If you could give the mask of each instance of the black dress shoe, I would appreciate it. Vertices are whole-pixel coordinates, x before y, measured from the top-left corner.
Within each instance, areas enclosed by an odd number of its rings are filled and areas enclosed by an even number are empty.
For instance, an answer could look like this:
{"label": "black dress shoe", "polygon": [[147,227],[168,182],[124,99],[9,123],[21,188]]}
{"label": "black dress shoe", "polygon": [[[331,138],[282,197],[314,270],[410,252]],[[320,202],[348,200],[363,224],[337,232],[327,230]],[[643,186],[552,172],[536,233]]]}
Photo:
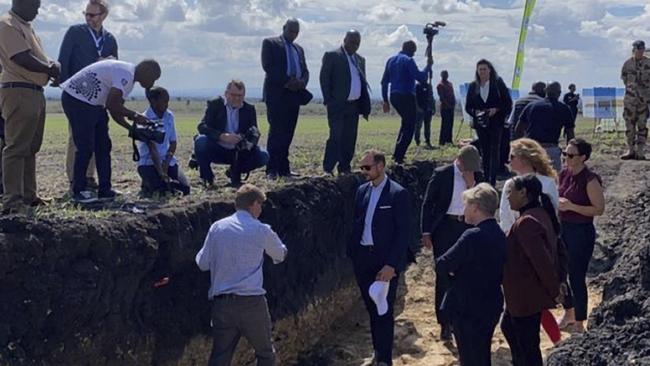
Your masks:
{"label": "black dress shoe", "polygon": [[441,325],[441,329],[440,338],[441,341],[451,341],[452,339],[452,333],[451,326],[447,325]]}

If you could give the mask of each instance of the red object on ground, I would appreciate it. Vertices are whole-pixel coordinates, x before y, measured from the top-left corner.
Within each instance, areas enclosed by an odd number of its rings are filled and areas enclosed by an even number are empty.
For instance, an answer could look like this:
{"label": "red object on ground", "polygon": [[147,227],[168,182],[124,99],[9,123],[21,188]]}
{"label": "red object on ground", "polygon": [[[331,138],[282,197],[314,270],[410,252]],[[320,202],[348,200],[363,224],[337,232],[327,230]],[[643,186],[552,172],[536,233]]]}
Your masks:
{"label": "red object on ground", "polygon": [[158,288],[167,285],[169,282],[169,277],[165,277],[161,279],[154,283],[153,287]]}
{"label": "red object on ground", "polygon": [[561,339],[561,332],[553,314],[548,310],[542,310],[541,317],[541,324],[543,328],[551,340],[554,344],[558,343]]}

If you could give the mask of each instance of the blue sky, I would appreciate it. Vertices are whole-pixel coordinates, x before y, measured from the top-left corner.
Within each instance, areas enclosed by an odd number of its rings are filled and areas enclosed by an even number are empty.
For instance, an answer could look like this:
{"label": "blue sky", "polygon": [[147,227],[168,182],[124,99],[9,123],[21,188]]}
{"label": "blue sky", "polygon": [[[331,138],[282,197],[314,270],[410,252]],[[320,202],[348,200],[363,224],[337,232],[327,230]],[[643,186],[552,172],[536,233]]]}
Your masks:
{"label": "blue sky", "polygon": [[[436,73],[443,69],[449,69],[452,81],[458,84],[472,79],[476,61],[481,58],[491,59],[508,85],[511,81],[524,0],[228,0],[111,0],[112,9],[105,26],[119,39],[121,59],[136,62],[143,58],[155,57],[163,65],[163,76],[160,82],[176,95],[198,90],[215,95],[222,92],[227,81],[234,77],[244,79],[251,95],[257,94],[263,79],[259,55],[262,38],[280,33],[283,22],[292,15],[301,20],[302,28],[298,41],[305,48],[312,77],[308,88],[319,94],[318,75],[322,53],[339,45],[346,30],[354,27],[362,33],[361,54],[367,58],[368,77],[375,95],[380,91],[379,82],[386,59],[398,51],[402,42],[413,38],[419,43],[418,62],[423,63],[424,39],[421,34],[422,24],[434,20],[443,20],[449,23],[436,40],[434,55]],[[597,86],[620,86],[619,75],[621,65],[630,54],[632,40],[643,39],[650,43],[650,5],[640,0],[538,0],[532,21],[526,50],[527,56],[522,85],[525,91],[536,80],[558,80],[564,85],[574,81],[579,88]],[[43,6],[34,26],[41,38],[50,57],[56,58],[62,37],[68,26],[83,21],[82,11],[85,5],[83,0],[42,0]],[[0,0],[0,9],[7,10],[11,0]]]}

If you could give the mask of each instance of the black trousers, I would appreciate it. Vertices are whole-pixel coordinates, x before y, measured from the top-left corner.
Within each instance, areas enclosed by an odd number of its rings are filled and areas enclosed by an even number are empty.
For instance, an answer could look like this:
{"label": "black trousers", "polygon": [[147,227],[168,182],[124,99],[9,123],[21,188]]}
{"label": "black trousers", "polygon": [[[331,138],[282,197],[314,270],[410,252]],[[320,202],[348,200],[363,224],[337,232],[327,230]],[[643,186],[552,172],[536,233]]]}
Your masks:
{"label": "black trousers", "polygon": [[338,164],[338,172],[347,172],[351,171],[351,162],[354,157],[358,132],[359,114],[358,102],[354,101],[341,104],[327,105],[328,122],[330,133],[326,145],[323,163],[323,169],[327,172],[332,172]]}
{"label": "black trousers", "polygon": [[562,236],[567,248],[569,260],[569,272],[568,276],[573,296],[567,305],[567,308],[574,307],[576,320],[583,321],[587,319],[588,303],[588,290],[586,282],[586,277],[589,265],[595,246],[596,232],[593,223],[576,224],[574,223],[562,222]]}
{"label": "black trousers", "polygon": [[173,181],[168,184],[164,182],[153,165],[145,165],[143,166],[139,166],[137,170],[142,180],[141,189],[145,195],[152,195],[155,193],[163,194],[167,192],[173,193],[177,191],[182,193],[184,195],[188,195],[190,192],[190,187],[179,181],[179,169],[178,165],[168,166],[167,176]]}
{"label": "black trousers", "polygon": [[391,281],[387,298],[388,304],[388,310],[386,314],[379,316],[376,305],[369,295],[368,291],[370,287],[375,281],[376,275],[383,267],[379,257],[369,248],[360,246],[353,261],[353,266],[357,283],[370,318],[371,333],[373,345],[377,362],[384,362],[392,366],[392,353],[394,333],[394,315],[393,310],[396,297],[398,281],[398,276],[394,277]]}
{"label": "black trousers", "polygon": [[393,93],[390,97],[390,102],[401,117],[401,125],[397,139],[393,157],[395,161],[400,163],[404,161],[404,157],[413,138],[416,120],[416,100],[415,95]]}
{"label": "black trousers", "polygon": [[440,109],[441,117],[441,127],[439,140],[439,144],[441,145],[449,143],[453,143],[453,135],[454,113],[454,109]]}
{"label": "black trousers", "polygon": [[501,329],[511,350],[513,366],[543,366],[543,361],[540,346],[540,332],[541,312],[528,317],[513,317],[506,311],[503,316],[501,323]]}
{"label": "black trousers", "polygon": [[227,296],[223,298],[217,298],[213,300],[212,315],[213,339],[213,346],[209,361],[208,366],[230,366],[235,350],[242,335],[254,349],[258,366],[274,366],[276,362],[275,351],[272,344],[271,321],[265,296]]}
{"label": "black trousers", "polygon": [[[470,226],[463,222],[446,215],[437,226],[432,235],[433,245],[433,250],[434,258],[436,259],[445,254],[456,242],[460,237]],[[441,325],[445,326],[450,324],[449,316],[441,311],[441,307],[444,296],[451,284],[451,280],[448,274],[436,274],[435,289],[435,306],[437,322]]]}
{"label": "black trousers", "polygon": [[296,97],[290,92],[286,91],[279,95],[266,95],[267,117],[270,126],[267,141],[267,149],[270,156],[267,166],[267,174],[275,173],[282,176],[286,176],[290,175],[289,149],[292,142],[297,124],[300,106],[296,101]]}
{"label": "black trousers", "polygon": [[415,139],[416,143],[419,145],[421,140],[420,138],[423,126],[424,130],[423,136],[426,143],[429,144],[431,143],[431,126],[433,115],[433,111],[425,111],[418,108],[416,114]]}
{"label": "black trousers", "polygon": [[494,186],[499,168],[501,149],[500,151],[501,140],[503,136],[504,127],[495,123],[487,128],[476,126],[476,131],[478,136],[483,166],[484,174],[489,183]]}
{"label": "black trousers", "polygon": [[453,327],[453,332],[457,347],[461,366],[491,366],[491,345],[494,331],[499,321],[500,314],[495,316],[487,316],[479,318],[465,315],[455,315],[451,317],[451,323]]}

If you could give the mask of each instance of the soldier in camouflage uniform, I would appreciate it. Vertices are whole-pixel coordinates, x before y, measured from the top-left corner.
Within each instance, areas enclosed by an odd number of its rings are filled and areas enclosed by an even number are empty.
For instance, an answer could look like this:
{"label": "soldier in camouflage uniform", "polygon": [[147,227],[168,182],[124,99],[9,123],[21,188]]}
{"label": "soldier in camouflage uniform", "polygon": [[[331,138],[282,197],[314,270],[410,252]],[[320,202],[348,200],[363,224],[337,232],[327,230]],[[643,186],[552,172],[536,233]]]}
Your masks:
{"label": "soldier in camouflage uniform", "polygon": [[621,156],[621,159],[626,160],[634,159],[641,160],[645,160],[644,150],[648,133],[647,124],[647,120],[649,116],[650,90],[650,58],[644,56],[645,48],[645,42],[636,40],[633,44],[634,53],[633,57],[627,60],[623,66],[621,76],[626,88],[624,100],[624,117],[626,124],[626,133],[628,149],[627,153]]}

